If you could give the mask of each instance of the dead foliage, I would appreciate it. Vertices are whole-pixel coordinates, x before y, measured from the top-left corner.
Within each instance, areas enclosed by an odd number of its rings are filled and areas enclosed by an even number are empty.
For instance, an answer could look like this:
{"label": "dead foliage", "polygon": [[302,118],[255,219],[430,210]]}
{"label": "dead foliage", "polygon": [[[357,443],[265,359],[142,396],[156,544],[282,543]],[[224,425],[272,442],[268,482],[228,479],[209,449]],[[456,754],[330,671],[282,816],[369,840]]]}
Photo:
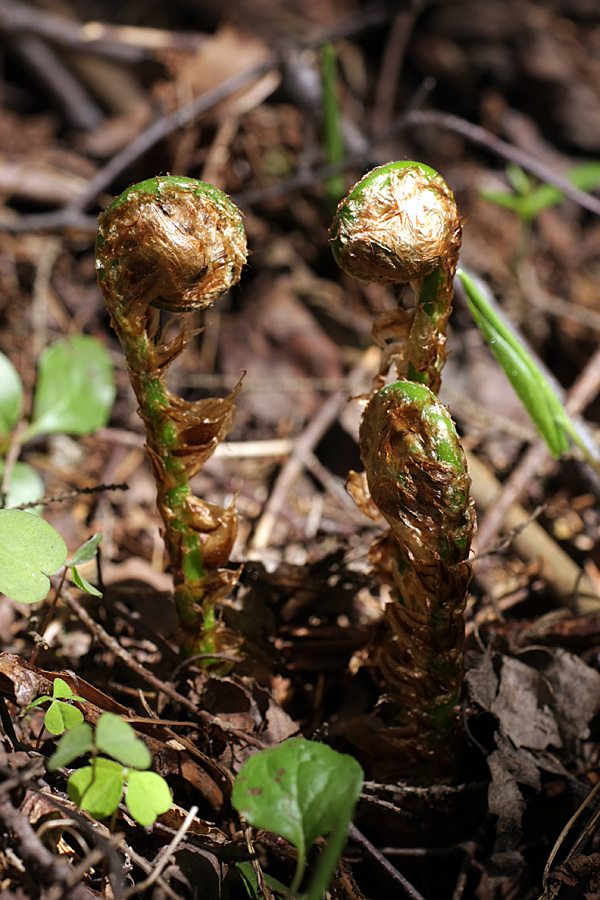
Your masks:
{"label": "dead foliage", "polygon": [[[344,491],[348,471],[360,468],[357,440],[361,401],[383,364],[372,338],[387,346],[402,332],[388,287],[363,285],[340,274],[328,248],[329,207],[320,76],[320,46],[331,39],[336,51],[345,158],[338,168],[349,187],[369,168],[393,159],[418,159],[440,171],[454,192],[463,221],[462,265],[486,279],[507,313],[563,387],[573,414],[583,414],[593,435],[599,417],[600,235],[598,194],[582,194],[567,181],[570,169],[600,156],[600,14],[593,0],[460,0],[415,2],[260,0],[143,2],[0,0],[3,59],[0,123],[0,348],[16,364],[30,396],[40,350],[61,335],[92,333],[110,349],[117,367],[118,396],[109,427],[90,437],[36,438],[21,455],[42,474],[48,498],[69,492],[69,501],[48,503],[45,514],[73,550],[97,530],[103,533],[100,600],[66,588],[49,624],[41,610],[0,600],[0,692],[4,709],[0,762],[0,889],[6,898],[247,897],[234,865],[257,854],[263,870],[288,883],[294,862],[291,845],[269,832],[252,834],[229,804],[233,778],[248,755],[300,733],[359,756],[368,776],[343,861],[330,891],[333,898],[599,898],[599,869],[600,527],[598,478],[577,456],[551,461],[458,297],[450,323],[441,397],[458,421],[469,463],[479,524],[467,617],[467,666],[462,702],[464,735],[457,779],[452,785],[377,782],[377,741],[353,740],[353,726],[372,717],[384,689],[372,669],[386,593],[373,576],[367,551],[385,523]],[[245,632],[244,661],[223,658],[218,674],[180,653],[152,479],[126,367],[96,283],[93,248],[98,213],[129,184],[163,173],[201,178],[231,194],[244,213],[250,255],[239,286],[209,310],[189,314],[187,351],[170,367],[169,387],[187,409],[209,410],[226,400],[243,375],[234,430],[193,479],[194,492],[211,511],[235,503],[239,525],[227,570],[231,585],[221,616]],[[55,746],[38,709],[22,714],[30,700],[49,691],[56,676],[72,685],[88,722],[108,709],[131,721],[173,791],[174,808],[145,831],[121,807],[113,833],[66,800],[64,771],[49,776],[43,762]],[[482,200],[481,189],[507,189],[508,162],[564,189],[564,199],[525,224],[514,212]],[[128,491],[79,492],[103,484],[127,484]]]}

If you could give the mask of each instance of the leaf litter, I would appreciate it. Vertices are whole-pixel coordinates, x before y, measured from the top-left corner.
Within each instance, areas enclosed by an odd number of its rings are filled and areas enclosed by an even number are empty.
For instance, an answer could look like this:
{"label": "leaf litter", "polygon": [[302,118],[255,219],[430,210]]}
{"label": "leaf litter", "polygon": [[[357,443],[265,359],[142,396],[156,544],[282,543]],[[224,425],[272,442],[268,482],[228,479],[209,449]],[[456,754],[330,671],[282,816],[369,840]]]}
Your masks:
{"label": "leaf litter", "polygon": [[[47,496],[95,484],[129,482],[130,491],[82,496],[44,511],[72,550],[100,530],[107,577],[103,599],[85,599],[86,620],[67,596],[35,652],[44,614],[0,604],[0,688],[16,732],[2,744],[1,778],[20,782],[0,811],[11,849],[0,856],[3,884],[29,898],[51,885],[34,884],[22,872],[27,846],[18,822],[44,826],[66,810],[92,845],[100,834],[113,896],[142,883],[193,807],[197,807],[167,876],[163,869],[153,895],[191,896],[199,883],[209,900],[231,887],[236,897],[246,895],[233,874],[236,859],[247,853],[246,837],[227,805],[233,776],[253,752],[299,733],[353,752],[348,724],[370,715],[381,693],[369,665],[385,594],[372,579],[367,551],[383,524],[359,516],[339,494],[348,470],[359,467],[356,437],[359,404],[344,401],[315,444],[309,445],[276,515],[267,546],[250,547],[273,485],[286,468],[289,453],[335,389],[358,395],[369,387],[349,385],[349,375],[370,346],[373,314],[393,307],[390,295],[341,281],[327,253],[320,128],[318,42],[324,34],[335,37],[348,148],[362,153],[352,176],[390,158],[422,157],[447,176],[467,217],[462,262],[486,277],[564,384],[571,384],[595,350],[600,253],[598,223],[571,201],[540,213],[523,256],[522,224],[510,211],[490,206],[478,196],[479,187],[507,187],[504,160],[439,124],[402,129],[402,114],[413,102],[475,122],[560,171],[598,152],[600,111],[593,80],[597,14],[572,0],[558,4],[461,1],[406,12],[404,54],[398,50],[398,21],[370,5],[290,4],[290,9],[266,2],[206,13],[176,1],[156,19],[150,7],[137,13],[137,42],[120,29],[121,9],[107,2],[101,18],[112,24],[102,56],[86,45],[84,62],[76,66],[61,41],[52,45],[56,63],[82,86],[87,128],[68,93],[63,107],[33,88],[26,54],[12,58],[4,74],[7,106],[0,115],[0,181],[3,185],[0,240],[0,347],[18,368],[30,398],[39,351],[52,340],[77,331],[95,334],[119,358],[94,281],[92,246],[96,212],[129,183],[165,171],[204,175],[241,200],[253,253],[241,288],[221,310],[197,318],[190,356],[170,373],[172,390],[188,398],[226,396],[246,370],[231,446],[275,438],[291,442],[281,454],[213,458],[200,477],[198,492],[219,507],[236,494],[240,527],[231,562],[240,586],[224,616],[244,610],[253,647],[246,666],[230,675],[205,674],[200,661],[183,661],[176,645],[151,481],[144,467],[141,436],[123,365],[118,370],[118,399],[109,428],[83,439],[37,440],[25,448],[26,459],[43,475]],[[595,793],[559,842],[559,836],[597,783],[599,686],[597,600],[589,615],[573,614],[579,598],[556,590],[538,555],[510,541],[488,566],[477,562],[469,611],[469,660],[464,694],[467,747],[463,782],[453,786],[386,785],[366,791],[355,818],[359,829],[425,897],[598,896]],[[119,842],[64,800],[64,782],[48,782],[29,746],[52,752],[40,730],[42,711],[18,717],[29,701],[51,690],[55,676],[69,683],[90,723],[107,708],[132,722],[175,794],[176,806],[141,837],[123,809],[118,818]],[[496,475],[498,488],[514,468],[530,435],[501,375],[477,347],[476,334],[458,302],[452,321],[452,353],[445,377],[465,441]],[[527,513],[546,503],[538,523],[598,591],[600,558],[597,484],[575,459],[530,476],[519,499]],[[264,59],[282,39],[288,48],[270,83],[244,89],[171,132],[100,185],[99,205],[75,206],[106,161],[133,145],[158,111],[158,121]],[[333,889],[335,897],[395,897],[405,889],[355,835]],[[289,882],[294,852],[273,834],[259,834],[264,869]],[[70,34],[56,4],[15,3],[35,31],[48,12]],[[81,861],[80,846],[64,831],[56,842],[58,862]],[[462,817],[452,798],[474,799],[481,784],[486,802]],[[385,49],[403,63],[399,79],[384,78]],[[102,873],[93,867],[83,883],[68,891],[101,889]],[[433,807],[443,812],[430,833],[421,827]],[[82,22],[101,17],[91,3],[78,10]],[[375,143],[370,119],[378,122],[385,139]],[[85,72],[90,60],[102,67],[102,78]],[[514,422],[508,436],[494,412]],[[69,886],[70,867],[54,884]],[[45,218],[59,211],[58,231]],[[143,37],[163,42],[149,50]],[[595,399],[586,415],[598,419]]]}

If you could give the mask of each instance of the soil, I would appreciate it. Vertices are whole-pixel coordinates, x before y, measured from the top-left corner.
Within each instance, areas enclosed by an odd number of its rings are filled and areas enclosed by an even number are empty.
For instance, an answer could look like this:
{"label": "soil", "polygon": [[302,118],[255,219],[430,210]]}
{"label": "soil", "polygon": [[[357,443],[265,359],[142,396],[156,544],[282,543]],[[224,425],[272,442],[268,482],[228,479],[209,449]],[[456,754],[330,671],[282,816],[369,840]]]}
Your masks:
{"label": "soil", "polygon": [[[440,399],[450,407],[467,453],[478,522],[467,610],[461,735],[452,776],[434,784],[418,766],[387,778],[368,726],[387,691],[374,664],[384,607],[393,597],[374,572],[368,549],[386,530],[382,517],[368,518],[344,488],[349,470],[359,470],[358,429],[365,395],[380,364],[371,331],[376,316],[396,307],[393,289],[356,282],[339,271],[328,245],[328,228],[340,194],[372,167],[393,160],[416,159],[440,171],[454,192],[464,224],[460,266],[485,281],[502,310],[551,377],[594,449],[600,420],[600,194],[600,10],[595,0],[261,0],[138,2],[0,0],[3,102],[0,111],[0,347],[21,374],[30,415],[39,355],[50,344],[73,334],[93,335],[109,352],[116,369],[117,398],[107,425],[89,435],[41,435],[19,447],[14,432],[0,447],[40,473],[48,500],[43,513],[73,552],[96,532],[102,533],[100,560],[81,567],[81,574],[102,589],[99,598],[53,579],[57,601],[26,606],[0,596],[0,695],[4,706],[0,764],[0,892],[5,898],[170,897],[280,897],[261,874],[290,885],[296,850],[279,835],[244,824],[230,803],[232,780],[248,757],[299,734],[358,757],[367,777],[330,895],[336,899],[600,898],[599,766],[600,736],[600,468],[575,449],[552,459],[456,290]],[[94,248],[98,214],[127,186],[158,174],[197,177],[227,192],[243,212],[250,254],[239,285],[208,310],[188,315],[189,345],[169,371],[169,388],[186,400],[226,397],[243,375],[234,430],[193,479],[194,493],[209,503],[237,507],[238,528],[228,567],[233,587],[218,606],[224,621],[245,635],[243,647],[212,661],[185,658],[182,648],[143,431],[122,353],[96,282]],[[153,752],[153,768],[168,781],[175,805],[145,829],[120,805],[115,821],[99,824],[67,798],[67,769],[45,770],[57,740],[43,728],[44,707],[25,712],[28,702],[50,691],[56,676],[67,680],[90,724],[105,710],[129,719]],[[322,46],[333,45],[343,151],[332,157],[323,105]],[[237,863],[255,864],[258,886],[246,888]]]}

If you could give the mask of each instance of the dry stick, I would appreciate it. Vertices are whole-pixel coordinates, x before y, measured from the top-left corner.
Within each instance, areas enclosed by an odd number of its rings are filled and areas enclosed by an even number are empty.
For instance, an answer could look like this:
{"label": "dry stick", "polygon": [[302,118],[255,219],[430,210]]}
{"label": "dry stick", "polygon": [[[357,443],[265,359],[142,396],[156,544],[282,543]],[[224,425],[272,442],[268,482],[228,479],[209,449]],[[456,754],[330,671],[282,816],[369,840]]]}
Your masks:
{"label": "dry stick", "polygon": [[[535,519],[535,514],[531,514],[518,504],[512,504],[502,522],[507,534],[500,546],[510,545],[523,560],[543,561],[542,572],[546,581],[551,584],[556,596],[570,605],[576,588],[578,593],[575,609],[579,612],[598,609],[595,586],[573,559]],[[501,494],[502,486],[490,470],[475,455],[467,453],[469,471],[472,478],[472,494],[478,509],[483,512],[491,508]],[[500,548],[496,545],[474,560],[477,565],[477,574],[487,592],[496,597],[496,581],[487,577],[487,555],[497,552]],[[499,600],[496,605],[499,611],[500,607]],[[487,614],[482,609],[482,616]]]}
{"label": "dry stick", "polygon": [[[296,441],[294,448],[279,474],[261,517],[258,522],[249,549],[254,552],[264,549],[267,545],[276,522],[285,504],[289,492],[309,460],[315,447],[348,401],[348,393],[343,390],[333,394],[326,400],[305,430]],[[360,361],[353,369],[348,377],[350,383],[362,376],[372,373],[374,366],[374,355],[380,356],[377,348],[370,348],[363,355]]]}
{"label": "dry stick", "polygon": [[125,891],[124,899],[146,890],[154,884],[159,878],[174,852],[185,836],[191,825],[198,811],[198,806],[192,806],[188,812],[183,822],[169,844],[161,850],[153,862],[151,873],[144,881]]}
{"label": "dry stick", "polygon": [[[600,789],[600,782],[597,782],[565,825],[555,843],[547,861],[544,871],[542,883],[544,890],[540,900],[547,896],[549,885],[549,878],[554,860],[568,833],[577,820],[582,814],[584,810],[594,798]],[[571,854],[572,849],[566,858],[568,859]],[[594,816],[598,813],[597,809]]]}
{"label": "dry stick", "polygon": [[398,130],[404,130],[410,127],[424,125],[436,125],[453,132],[460,134],[471,142],[487,148],[495,154],[515,163],[532,174],[541,181],[550,183],[565,193],[568,197],[595,214],[600,215],[600,199],[578,189],[565,177],[555,172],[552,168],[537,160],[525,151],[497,137],[487,130],[455,115],[434,111],[413,110],[397,123]]}
{"label": "dry stick", "polygon": [[[124,841],[118,846],[127,857],[130,857],[132,862],[148,875],[152,872],[152,865],[147,862],[146,858],[137,853]],[[167,884],[161,875],[155,880],[157,886],[169,900],[181,900],[181,894],[176,891]],[[136,885],[132,888],[128,889],[123,895],[124,899],[137,895],[139,892]],[[160,891],[156,891],[159,897]],[[140,883],[145,885],[145,882]]]}
{"label": "dry stick", "polygon": [[264,748],[264,743],[257,739],[199,708],[186,697],[178,692],[167,682],[158,678],[142,665],[111,636],[100,624],[96,622],[65,585],[61,595],[65,603],[77,616],[98,640],[108,648],[130,668],[143,678],[159,693],[165,694],[172,700],[190,710],[209,725],[213,725],[235,738],[258,748]]}
{"label": "dry stick", "polygon": [[[199,116],[253,80],[259,78],[276,65],[277,57],[272,53],[265,62],[243,70],[175,111],[154,121],[136,138],[99,170],[88,183],[85,190],[60,210],[47,214],[34,214],[1,224],[8,230],[20,232],[42,228],[77,227],[88,228],[92,221],[91,217],[82,215],[82,211],[119,176],[150,149],[177,129],[187,126]],[[93,231],[97,226],[97,220],[93,218]]]}
{"label": "dry stick", "polygon": [[61,16],[46,12],[41,8],[10,0],[0,0],[0,30],[8,35],[29,34],[38,35],[56,45],[105,56],[125,62],[137,63],[148,59],[150,48],[154,51],[162,46],[195,49],[206,36],[201,34],[162,31],[158,29],[122,27],[96,22],[80,23]]}
{"label": "dry stick", "polygon": [[36,833],[24,815],[20,812],[8,800],[0,804],[0,821],[4,826],[3,832],[12,832],[19,841],[19,852],[28,871],[35,874],[38,880],[43,885],[62,885],[62,897],[66,900],[91,900],[95,895],[86,887],[79,885],[71,885],[71,880],[73,873],[72,867],[50,852],[39,839]]}
{"label": "dry stick", "polygon": [[[385,132],[376,135],[370,140],[369,151],[392,137],[413,127],[433,125],[460,134],[472,143],[486,148],[498,156],[516,163],[539,179],[560,189],[567,197],[595,214],[600,215],[600,200],[593,196],[578,189],[567,179],[526,152],[497,137],[485,129],[457,116],[435,111],[411,110],[398,118]],[[248,191],[233,197],[237,205],[246,206],[285,195],[291,191],[308,187],[355,166],[364,166],[366,152],[360,152],[347,157],[339,163],[295,175],[283,182],[260,190]]]}
{"label": "dry stick", "polygon": [[70,127],[83,130],[90,130],[99,126],[105,118],[103,111],[90,94],[66,66],[53,48],[38,36],[30,34],[18,34],[13,37],[13,49],[21,58],[24,64],[54,97],[60,106]]}
{"label": "dry stick", "polygon": [[409,40],[417,18],[423,6],[423,0],[415,0],[408,9],[403,9],[394,16],[386,43],[379,73],[376,84],[374,109],[372,119],[372,130],[377,133],[388,127],[391,120],[400,80],[401,67],[404,61]]}
{"label": "dry stick", "polygon": [[[73,227],[95,232],[97,224],[96,218],[82,213],[83,209],[125,169],[149,149],[176,129],[185,125],[255,77],[259,77],[278,63],[274,53],[267,62],[234,76],[175,112],[154,122],[130,145],[110,160],[93,178],[85,191],[69,204],[56,211],[0,220],[0,229],[15,232]],[[487,130],[454,115],[432,111],[412,110],[402,116],[388,129],[372,138],[369,149],[386,142],[395,135],[411,127],[434,125],[460,134],[473,143],[485,147],[500,157],[513,161],[538,178],[560,188],[568,198],[600,216],[600,200],[578,189],[567,179],[526,152],[498,138]],[[303,171],[280,183],[260,190],[248,191],[232,198],[239,206],[251,206],[321,182],[354,166],[364,166],[366,152],[360,151],[333,165],[323,166],[308,172]]]}
{"label": "dry stick", "polygon": [[[530,448],[505,483],[501,495],[480,523],[475,540],[478,551],[482,552],[492,544],[510,507],[524,496],[528,482],[536,475],[541,476],[554,464],[546,445],[540,441]],[[581,374],[567,393],[565,408],[570,416],[578,415],[596,397],[600,388],[600,348],[598,348],[589,361]]]}
{"label": "dry stick", "polygon": [[349,833],[349,837],[357,842],[383,869],[393,880],[410,900],[424,900],[423,896],[413,887],[410,883],[355,826],[351,826]]}

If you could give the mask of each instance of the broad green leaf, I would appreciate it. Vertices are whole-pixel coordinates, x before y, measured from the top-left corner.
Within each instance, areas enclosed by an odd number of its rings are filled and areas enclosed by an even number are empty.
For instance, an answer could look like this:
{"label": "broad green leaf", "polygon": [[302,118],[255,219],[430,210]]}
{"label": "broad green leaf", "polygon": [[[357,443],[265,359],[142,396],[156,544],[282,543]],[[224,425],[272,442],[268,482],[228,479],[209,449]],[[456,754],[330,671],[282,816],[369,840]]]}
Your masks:
{"label": "broad green leaf", "polygon": [[290,740],[275,748],[262,751],[247,760],[236,779],[232,795],[232,803],[251,825],[273,831],[290,841],[298,850],[298,868],[292,887],[296,887],[303,870],[307,851],[317,837],[335,831],[341,836],[342,844],[362,787],[363,775],[361,767],[354,758],[338,753],[326,745],[299,738]]}
{"label": "broad green leaf", "polygon": [[52,772],[63,766],[67,766],[76,759],[91,751],[93,747],[93,738],[91,726],[85,722],[67,731],[66,731],[59,741],[55,751],[48,761],[47,766],[48,770]]}
{"label": "broad green leaf", "polygon": [[9,359],[4,354],[0,353],[0,438],[9,433],[16,424],[21,414],[23,391],[21,379],[17,371]]}
{"label": "broad green leaf", "polygon": [[106,753],[123,765],[139,769],[148,769],[152,761],[151,753],[145,744],[136,735],[131,725],[113,713],[105,712],[98,719],[95,739],[97,748]]}
{"label": "broad green leaf", "polygon": [[[17,462],[13,465],[4,508],[12,508],[33,502],[42,498],[44,494],[44,485],[38,473],[27,464],[22,462]],[[28,507],[27,512],[38,516],[41,512],[42,506]],[[4,468],[4,461],[0,459],[0,480],[2,479]]]}
{"label": "broad green leaf", "polygon": [[158,816],[168,811],[172,804],[172,798],[166,780],[154,772],[143,772],[130,770],[127,777],[126,804],[132,816],[140,825],[145,826],[152,825]]}
{"label": "broad green leaf", "polygon": [[573,426],[554,391],[534,361],[508,326],[494,310],[474,280],[460,269],[456,272],[463,285],[471,313],[500,365],[503,369],[541,436],[545,441],[553,456],[557,458],[569,448],[568,434],[573,436]]}
{"label": "broad green leaf", "polygon": [[69,566],[77,566],[89,561],[93,560],[96,556],[98,548],[103,536],[101,533],[96,533],[76,550],[69,562]]}
{"label": "broad green leaf", "polygon": [[107,423],[115,396],[114,370],[108,351],[94,338],[84,335],[77,335],[53,344],[44,350],[40,357],[38,367],[38,378],[35,391],[33,419],[25,434],[25,440],[37,434],[66,433],[82,435],[91,433]]}
{"label": "broad green leaf", "polygon": [[52,703],[45,716],[44,723],[47,730],[51,733],[57,735],[74,728],[82,724],[84,719],[82,712],[77,708],[65,702],[56,700]]}
{"label": "broad green leaf", "polygon": [[126,771],[119,763],[100,757],[93,760],[90,765],[77,770],[71,774],[67,786],[68,797],[82,809],[87,811],[98,820],[108,817],[116,810],[122,796]]}
{"label": "broad green leaf", "polygon": [[82,590],[93,596],[100,597],[104,596],[101,591],[100,591],[83,577],[75,567],[71,567],[71,574],[74,584]]}
{"label": "broad green leaf", "polygon": [[67,555],[67,548],[63,539],[49,523],[25,511],[0,509],[0,591],[17,602],[32,603],[44,600],[50,588],[49,575],[53,574],[64,565]]}

